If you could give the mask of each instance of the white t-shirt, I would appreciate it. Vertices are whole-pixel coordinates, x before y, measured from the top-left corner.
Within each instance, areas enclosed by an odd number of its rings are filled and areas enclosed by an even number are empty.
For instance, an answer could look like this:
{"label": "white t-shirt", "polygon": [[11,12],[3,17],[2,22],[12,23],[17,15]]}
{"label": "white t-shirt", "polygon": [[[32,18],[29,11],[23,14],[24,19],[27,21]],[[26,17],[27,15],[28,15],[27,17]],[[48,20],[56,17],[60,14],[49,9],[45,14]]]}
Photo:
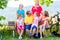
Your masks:
{"label": "white t-shirt", "polygon": [[19,26],[22,25],[23,25],[23,18],[19,20],[17,18],[16,22],[17,22]]}

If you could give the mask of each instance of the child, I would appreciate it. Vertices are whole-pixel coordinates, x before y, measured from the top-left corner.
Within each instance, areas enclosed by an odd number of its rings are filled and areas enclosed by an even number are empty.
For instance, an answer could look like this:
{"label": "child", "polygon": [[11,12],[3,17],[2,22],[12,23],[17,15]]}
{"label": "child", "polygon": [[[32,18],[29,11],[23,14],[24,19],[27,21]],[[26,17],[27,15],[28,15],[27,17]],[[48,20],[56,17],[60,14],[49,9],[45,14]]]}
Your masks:
{"label": "child", "polygon": [[19,35],[19,39],[22,39],[22,37],[24,30],[24,24],[23,19],[21,14],[17,16],[16,24],[17,28],[17,31]]}
{"label": "child", "polygon": [[33,35],[29,35],[33,37],[33,36],[36,32],[38,35],[38,13],[36,11],[34,14],[34,20],[31,27],[30,34],[31,34]]}
{"label": "child", "polygon": [[[40,29],[40,38],[42,38],[42,33],[47,26],[48,24],[48,19],[49,15],[47,11],[43,11],[45,12],[41,14],[40,18],[41,22]],[[43,27],[43,31],[42,29]]]}
{"label": "child", "polygon": [[25,27],[27,35],[28,34],[29,34],[31,26],[32,23],[34,18],[30,11],[28,11],[27,10],[26,15],[24,19]]}

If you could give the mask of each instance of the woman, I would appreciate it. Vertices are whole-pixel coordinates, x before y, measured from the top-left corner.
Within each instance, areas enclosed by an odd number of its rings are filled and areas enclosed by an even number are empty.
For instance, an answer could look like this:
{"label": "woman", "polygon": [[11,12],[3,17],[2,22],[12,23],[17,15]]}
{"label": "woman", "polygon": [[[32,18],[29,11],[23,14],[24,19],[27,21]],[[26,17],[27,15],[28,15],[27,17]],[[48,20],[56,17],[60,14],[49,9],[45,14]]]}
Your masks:
{"label": "woman", "polygon": [[36,5],[32,7],[32,13],[33,15],[36,11],[38,14],[39,17],[42,11],[42,7],[39,5],[39,1],[36,1],[35,4]]}
{"label": "woman", "polygon": [[25,13],[24,15],[25,11],[23,9],[23,4],[21,4],[20,3],[19,8],[17,11],[17,16],[21,14],[24,19]]}

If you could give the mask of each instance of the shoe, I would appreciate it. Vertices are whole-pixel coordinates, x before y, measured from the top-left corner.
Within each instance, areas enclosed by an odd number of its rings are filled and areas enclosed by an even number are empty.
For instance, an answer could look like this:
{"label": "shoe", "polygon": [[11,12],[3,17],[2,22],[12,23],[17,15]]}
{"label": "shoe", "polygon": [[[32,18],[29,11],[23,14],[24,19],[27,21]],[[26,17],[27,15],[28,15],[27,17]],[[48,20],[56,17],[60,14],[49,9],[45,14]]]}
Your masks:
{"label": "shoe", "polygon": [[32,35],[32,33],[29,33],[30,38]]}
{"label": "shoe", "polygon": [[37,32],[35,36],[38,37],[38,33]]}
{"label": "shoe", "polygon": [[22,36],[19,36],[19,39],[21,40],[22,38]]}
{"label": "shoe", "polygon": [[42,36],[39,38],[42,39]]}

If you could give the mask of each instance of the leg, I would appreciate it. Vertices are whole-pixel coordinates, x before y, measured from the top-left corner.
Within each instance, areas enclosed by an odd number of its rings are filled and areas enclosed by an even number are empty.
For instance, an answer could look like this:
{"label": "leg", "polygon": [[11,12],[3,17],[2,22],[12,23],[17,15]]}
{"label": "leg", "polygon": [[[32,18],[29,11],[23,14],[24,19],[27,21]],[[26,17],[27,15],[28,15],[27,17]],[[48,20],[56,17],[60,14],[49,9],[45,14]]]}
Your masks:
{"label": "leg", "polygon": [[20,36],[21,35],[22,37],[22,35],[24,31],[25,30],[21,30]]}
{"label": "leg", "polygon": [[19,39],[22,39],[22,35],[24,31],[25,30],[21,30],[19,37]]}
{"label": "leg", "polygon": [[17,31],[20,36],[20,30],[17,30]]}
{"label": "leg", "polygon": [[27,28],[26,30],[26,34],[29,34],[29,30]]}
{"label": "leg", "polygon": [[43,27],[44,25],[44,29],[46,29],[46,38],[48,35],[48,28],[47,30],[48,26],[48,22],[46,21],[45,21]]}
{"label": "leg", "polygon": [[36,29],[34,27],[32,34],[33,36],[36,32]]}
{"label": "leg", "polygon": [[31,26],[30,33],[32,33],[32,28]]}
{"label": "leg", "polygon": [[26,34],[29,34],[31,26],[32,25],[26,25]]}
{"label": "leg", "polygon": [[40,27],[40,36],[42,39],[42,24]]}

